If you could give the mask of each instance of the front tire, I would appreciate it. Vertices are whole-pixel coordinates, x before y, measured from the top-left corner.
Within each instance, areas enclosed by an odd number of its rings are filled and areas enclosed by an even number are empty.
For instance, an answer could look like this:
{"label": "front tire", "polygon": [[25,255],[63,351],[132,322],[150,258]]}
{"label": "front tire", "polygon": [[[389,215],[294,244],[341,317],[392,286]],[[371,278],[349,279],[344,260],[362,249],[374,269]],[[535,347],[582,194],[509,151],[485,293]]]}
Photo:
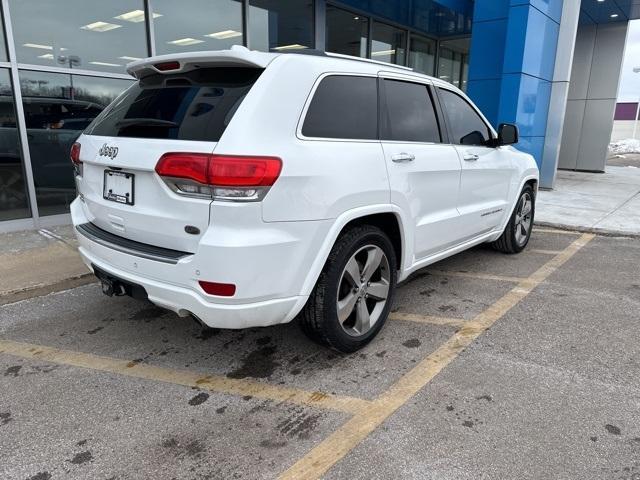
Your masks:
{"label": "front tire", "polygon": [[397,279],[397,262],[393,246],[387,235],[377,227],[365,225],[350,228],[339,237],[330,254],[320,276],[300,317],[300,324],[303,330],[312,340],[342,352],[349,353],[356,351],[368,344],[380,331],[387,319],[393,301]]}
{"label": "front tire", "polygon": [[525,185],[518,199],[516,206],[508,223],[503,233],[500,238],[491,244],[493,248],[504,253],[511,254],[519,253],[525,249],[529,241],[533,226],[535,210],[535,196],[531,185]]}

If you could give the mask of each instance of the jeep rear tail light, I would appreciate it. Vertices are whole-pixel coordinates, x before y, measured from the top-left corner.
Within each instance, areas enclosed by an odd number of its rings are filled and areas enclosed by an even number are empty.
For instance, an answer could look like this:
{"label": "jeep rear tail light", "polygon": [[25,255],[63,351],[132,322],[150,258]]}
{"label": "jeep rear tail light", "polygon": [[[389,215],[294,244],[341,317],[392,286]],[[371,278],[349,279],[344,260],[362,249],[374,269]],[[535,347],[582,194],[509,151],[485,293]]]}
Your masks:
{"label": "jeep rear tail light", "polygon": [[70,158],[72,162],[76,165],[78,165],[81,163],[80,158],[81,144],[77,142],[75,142],[72,146],[70,152]]}
{"label": "jeep rear tail light", "polygon": [[82,176],[82,163],[80,159],[81,143],[75,142],[72,146],[70,150],[70,158],[73,164],[74,168],[74,172],[75,176]]}
{"label": "jeep rear tail light", "polygon": [[230,201],[261,201],[280,175],[282,164],[281,159],[276,157],[257,156],[213,155],[197,153],[176,153],[166,153],[160,158],[155,170],[172,190],[181,195]]}

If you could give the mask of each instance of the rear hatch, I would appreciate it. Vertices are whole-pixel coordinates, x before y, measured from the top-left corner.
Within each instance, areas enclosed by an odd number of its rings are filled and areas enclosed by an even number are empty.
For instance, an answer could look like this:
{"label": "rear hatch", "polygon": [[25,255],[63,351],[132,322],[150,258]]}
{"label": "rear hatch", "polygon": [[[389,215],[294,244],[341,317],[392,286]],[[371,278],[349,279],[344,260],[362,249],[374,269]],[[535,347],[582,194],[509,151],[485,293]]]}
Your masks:
{"label": "rear hatch", "polygon": [[79,140],[80,146],[81,176],[78,180],[79,193],[83,195],[88,215],[96,226],[116,235],[147,244],[188,252],[195,252],[200,237],[209,224],[210,198],[184,195],[171,189],[155,171],[159,159],[168,152],[212,153],[235,112],[262,72],[262,68],[228,67],[199,68],[184,72],[151,74],[144,77],[126,91],[98,116]]}

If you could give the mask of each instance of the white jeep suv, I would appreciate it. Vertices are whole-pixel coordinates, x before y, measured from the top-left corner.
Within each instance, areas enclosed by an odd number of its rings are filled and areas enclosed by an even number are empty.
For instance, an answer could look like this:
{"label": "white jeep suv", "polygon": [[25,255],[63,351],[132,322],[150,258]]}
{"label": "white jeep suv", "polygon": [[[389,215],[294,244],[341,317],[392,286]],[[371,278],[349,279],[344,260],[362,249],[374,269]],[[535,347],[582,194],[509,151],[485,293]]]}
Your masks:
{"label": "white jeep suv", "polygon": [[396,284],[418,269],[486,241],[500,250],[513,254],[525,248],[531,232],[539,171],[533,158],[507,145],[518,142],[517,127],[503,124],[497,133],[470,100],[450,84],[397,66],[321,52],[271,54],[234,47],[230,50],[161,56],[130,63],[128,73],[139,79],[95,119],[71,149],[79,195],[70,207],[84,261],[102,281],[104,293],[145,298],[182,316],[192,315],[209,327],[238,328],[274,325],[298,319],[309,337],[344,352],[355,351],[370,341],[382,328],[392,305]]}

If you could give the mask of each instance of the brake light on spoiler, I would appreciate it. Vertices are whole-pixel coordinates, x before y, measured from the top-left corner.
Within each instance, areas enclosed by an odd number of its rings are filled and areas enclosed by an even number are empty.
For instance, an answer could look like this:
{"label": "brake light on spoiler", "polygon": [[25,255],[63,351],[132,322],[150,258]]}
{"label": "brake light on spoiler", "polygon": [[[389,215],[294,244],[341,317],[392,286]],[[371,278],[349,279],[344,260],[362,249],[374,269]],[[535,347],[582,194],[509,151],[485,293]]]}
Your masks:
{"label": "brake light on spoiler", "polygon": [[156,166],[155,171],[172,190],[180,195],[229,201],[261,201],[274,183],[281,173],[282,163],[281,158],[264,156],[242,156],[176,152],[164,154],[159,160]]}

